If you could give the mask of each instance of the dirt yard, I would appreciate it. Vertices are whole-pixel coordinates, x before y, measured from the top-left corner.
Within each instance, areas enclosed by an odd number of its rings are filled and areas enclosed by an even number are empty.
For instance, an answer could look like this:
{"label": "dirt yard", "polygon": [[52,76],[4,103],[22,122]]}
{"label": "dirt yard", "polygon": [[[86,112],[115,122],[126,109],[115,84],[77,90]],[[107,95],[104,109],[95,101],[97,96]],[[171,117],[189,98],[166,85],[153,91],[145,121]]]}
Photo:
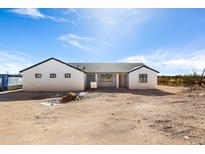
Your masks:
{"label": "dirt yard", "polygon": [[18,91],[7,93],[0,93],[0,144],[205,144],[205,90],[201,90],[196,92],[185,92],[186,88],[177,88],[161,86],[156,90],[132,90],[122,89],[116,90],[112,89],[108,89],[88,91],[84,93],[86,99],[66,104],[48,106],[42,103],[57,101],[59,96],[66,93],[52,92],[28,92]]}

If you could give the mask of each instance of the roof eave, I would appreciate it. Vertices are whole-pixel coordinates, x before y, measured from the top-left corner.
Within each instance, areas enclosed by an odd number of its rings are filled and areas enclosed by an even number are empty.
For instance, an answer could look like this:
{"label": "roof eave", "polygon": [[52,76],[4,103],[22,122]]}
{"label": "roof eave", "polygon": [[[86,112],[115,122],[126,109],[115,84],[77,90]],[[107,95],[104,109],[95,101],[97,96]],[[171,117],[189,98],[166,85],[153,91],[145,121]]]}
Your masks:
{"label": "roof eave", "polygon": [[37,66],[51,60],[55,60],[61,63],[71,67],[82,72],[86,73],[86,72],[73,66],[62,61],[58,59],[52,57],[50,58],[45,60],[41,62],[31,66],[27,68],[20,71],[19,72],[19,73],[23,73],[25,71]]}
{"label": "roof eave", "polygon": [[161,73],[160,72],[145,65],[141,65],[143,66],[140,66],[127,72],[128,73],[132,72],[139,69],[143,67],[145,67],[157,73]]}

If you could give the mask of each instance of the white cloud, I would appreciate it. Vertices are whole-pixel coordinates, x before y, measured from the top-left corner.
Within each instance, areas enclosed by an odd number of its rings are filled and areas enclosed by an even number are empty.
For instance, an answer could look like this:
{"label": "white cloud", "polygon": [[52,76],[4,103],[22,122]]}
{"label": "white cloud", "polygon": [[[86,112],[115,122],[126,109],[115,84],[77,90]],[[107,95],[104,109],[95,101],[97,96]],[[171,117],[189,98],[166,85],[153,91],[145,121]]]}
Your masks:
{"label": "white cloud", "polygon": [[75,24],[73,21],[65,18],[59,18],[51,16],[45,16],[45,18],[50,19],[57,22],[61,23],[66,22],[70,23]]}
{"label": "white cloud", "polygon": [[93,37],[84,37],[74,34],[69,34],[67,35],[63,35],[66,37],[74,39],[79,40],[91,41],[97,39]]}
{"label": "white cloud", "polygon": [[[74,15],[75,17],[75,22],[77,23],[81,23],[85,21],[93,24],[97,27],[100,28],[99,31],[107,31],[111,28],[112,29],[121,31],[122,29],[125,31],[127,31],[131,29],[135,26],[147,20],[150,16],[154,14],[152,10],[152,13],[150,10],[144,9],[76,9],[71,8],[64,10],[64,14]],[[119,29],[115,29],[117,25]],[[126,27],[126,29],[123,28]],[[111,32],[114,33],[114,31]]]}
{"label": "white cloud", "polygon": [[95,20],[97,22],[100,24],[104,24],[102,25],[105,26],[105,27],[110,25],[118,25],[123,28],[124,28],[125,25],[127,25],[126,29],[129,28],[133,28],[133,26],[137,26],[136,25],[145,21],[152,15],[151,13],[144,9],[89,9],[88,11],[90,14]]}
{"label": "white cloud", "polygon": [[38,19],[39,18],[43,18],[47,17],[38,10],[39,9],[29,8],[19,8],[17,9],[11,9],[10,12],[20,15],[26,16],[32,18]]}
{"label": "white cloud", "polygon": [[185,53],[183,51],[183,54],[172,50],[157,50],[151,54],[142,55],[138,55],[132,56],[122,59],[118,60],[118,62],[142,62],[147,65],[159,70],[162,74],[184,74],[191,73],[191,71],[192,67],[196,67],[198,72],[201,72],[202,69],[205,68],[205,48],[197,50],[195,50],[191,51],[193,52]]}
{"label": "white cloud", "polygon": [[92,44],[87,45],[83,41],[74,39],[76,41],[83,46],[90,47],[90,45],[94,46],[95,50],[92,51],[96,53],[109,52],[107,51],[112,52],[111,48],[115,48],[120,44],[118,43],[123,43],[127,41],[128,39],[133,38],[134,33],[136,38],[137,37],[143,24],[150,19],[151,16],[154,16],[153,10],[139,9],[65,9],[67,10],[63,10],[64,15],[68,15],[71,19],[75,21],[76,25],[80,26],[79,25],[88,27],[94,27],[91,30],[98,39]]}
{"label": "white cloud", "polygon": [[90,49],[89,45],[87,44],[91,41],[95,40],[95,38],[93,37],[89,37],[81,36],[74,34],[65,34],[67,35],[63,35],[58,38],[58,40],[59,40],[66,44],[66,45],[70,45],[78,48],[83,50],[84,51],[89,51]]}
{"label": "white cloud", "polygon": [[67,42],[69,43],[69,44],[73,46],[81,49],[85,51],[87,51],[89,48],[81,44],[77,41],[73,40],[71,40]]}
{"label": "white cloud", "polygon": [[89,17],[91,16],[87,15],[87,13],[81,10],[80,12],[79,9],[69,8],[67,9],[62,13],[67,14],[74,14],[76,18],[76,20],[87,19],[91,18]]}
{"label": "white cloud", "polygon": [[195,66],[196,66],[197,69],[202,70],[204,67],[205,69],[205,49],[199,49],[201,50],[197,50],[192,53],[188,54],[185,54],[179,57],[176,57],[172,59],[167,60],[169,61],[163,62],[167,65],[172,65],[174,67],[180,67],[185,69],[188,68]]}
{"label": "white cloud", "polygon": [[19,8],[17,9],[10,9],[10,13],[11,12],[15,14],[24,16],[29,18],[38,19],[48,19],[58,22],[71,22],[72,24],[72,21],[68,19],[55,17],[46,15],[39,11],[39,9],[33,8]]}
{"label": "white cloud", "polygon": [[87,11],[89,9],[81,9],[67,8],[69,9],[64,9],[63,11],[63,15],[67,15],[69,17],[70,23],[74,25],[78,25],[87,20],[90,20],[92,18],[92,14],[91,16]]}
{"label": "white cloud", "polygon": [[139,62],[148,63],[148,62],[147,58],[143,55],[139,55],[135,56],[131,56],[123,59],[118,60],[118,62],[126,62],[130,63]]}
{"label": "white cloud", "polygon": [[30,56],[22,52],[10,50],[0,50],[0,64],[1,62],[0,69],[0,73],[13,73],[11,74],[16,73],[14,74],[19,73],[19,71],[31,65],[30,62]]}

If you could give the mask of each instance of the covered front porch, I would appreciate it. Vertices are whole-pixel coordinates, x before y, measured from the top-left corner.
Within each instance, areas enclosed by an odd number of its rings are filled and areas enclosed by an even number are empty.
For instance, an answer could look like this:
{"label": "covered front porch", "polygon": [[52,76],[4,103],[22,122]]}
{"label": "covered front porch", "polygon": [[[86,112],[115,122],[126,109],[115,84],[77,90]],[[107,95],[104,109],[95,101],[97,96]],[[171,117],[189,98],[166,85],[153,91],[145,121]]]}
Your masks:
{"label": "covered front porch", "polygon": [[87,88],[90,88],[90,83],[92,82],[96,82],[97,84],[97,88],[127,88],[128,86],[127,74],[125,73],[90,73],[88,74],[87,75]]}

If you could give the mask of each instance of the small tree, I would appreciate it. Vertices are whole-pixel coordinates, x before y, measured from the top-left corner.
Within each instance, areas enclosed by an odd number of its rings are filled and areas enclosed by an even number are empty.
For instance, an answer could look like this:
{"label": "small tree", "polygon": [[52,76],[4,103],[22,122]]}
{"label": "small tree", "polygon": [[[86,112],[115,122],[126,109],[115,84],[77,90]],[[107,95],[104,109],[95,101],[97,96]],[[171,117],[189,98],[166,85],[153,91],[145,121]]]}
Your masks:
{"label": "small tree", "polygon": [[195,83],[199,86],[202,86],[204,82],[205,74],[205,68],[203,69],[201,75],[198,74],[196,70],[196,67],[194,67],[192,68],[193,74],[193,79]]}
{"label": "small tree", "polygon": [[200,80],[201,85],[201,87],[204,82],[205,74],[205,67],[202,71],[201,78],[201,82]]}

